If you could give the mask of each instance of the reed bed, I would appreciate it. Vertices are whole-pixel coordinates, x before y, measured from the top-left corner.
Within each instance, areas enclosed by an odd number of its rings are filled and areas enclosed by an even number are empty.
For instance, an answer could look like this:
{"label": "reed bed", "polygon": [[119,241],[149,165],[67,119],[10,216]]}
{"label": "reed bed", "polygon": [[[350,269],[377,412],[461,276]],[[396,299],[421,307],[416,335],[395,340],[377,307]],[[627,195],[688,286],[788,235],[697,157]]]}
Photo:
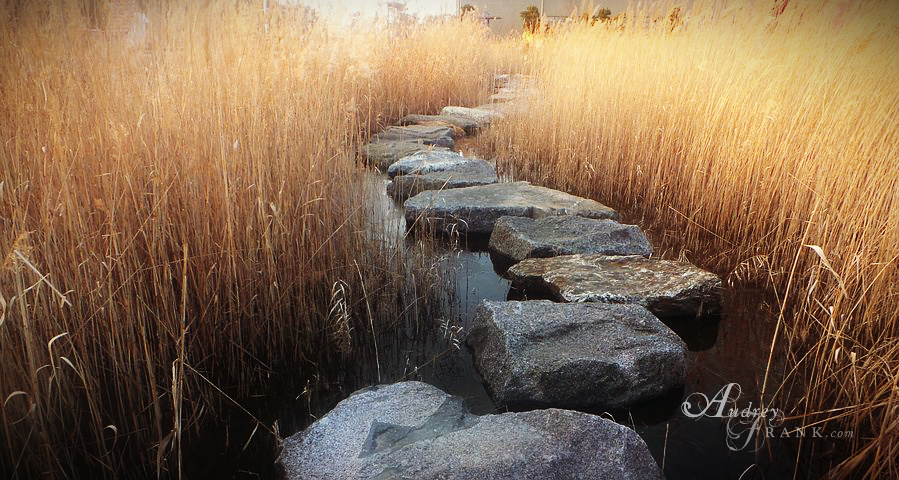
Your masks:
{"label": "reed bed", "polygon": [[[433,112],[449,103],[472,104],[484,99],[494,71],[507,69],[482,27],[464,21],[399,27],[373,24],[340,29],[299,9],[275,9],[263,14],[260,2],[147,2],[145,31],[129,19],[140,19],[127,3],[89,2],[95,15],[85,15],[78,2],[5,2],[0,9],[0,258],[0,478],[139,478],[178,476],[210,458],[186,454],[191,443],[226,442],[246,446],[254,436],[220,439],[202,435],[221,423],[225,410],[253,419],[254,413],[234,405],[253,398],[282,395],[304,404],[320,390],[340,391],[343,375],[328,373],[343,367],[376,379],[378,364],[347,365],[367,353],[377,355],[377,339],[398,328],[409,329],[434,320],[440,277],[415,251],[388,239],[371,218],[353,148],[373,131],[408,112]],[[273,445],[279,434],[278,425],[259,420],[253,432]]]}
{"label": "reed bed", "polygon": [[894,77],[899,68],[899,18],[892,2],[787,2],[697,2],[678,17],[670,6],[652,12],[629,9],[626,15],[607,23],[564,25],[528,42],[527,53],[537,84],[526,105],[492,132],[484,147],[496,154],[501,170],[514,176],[597,199],[629,212],[634,220],[666,232],[666,242],[680,246],[686,257],[737,282],[760,282],[774,289],[781,307],[769,370],[760,380],[767,392],[766,404],[787,410],[795,425],[818,425],[825,432],[852,431],[852,438],[807,440],[797,455],[832,454],[824,468],[832,478],[893,478],[899,476],[899,268],[899,167],[899,86]]}

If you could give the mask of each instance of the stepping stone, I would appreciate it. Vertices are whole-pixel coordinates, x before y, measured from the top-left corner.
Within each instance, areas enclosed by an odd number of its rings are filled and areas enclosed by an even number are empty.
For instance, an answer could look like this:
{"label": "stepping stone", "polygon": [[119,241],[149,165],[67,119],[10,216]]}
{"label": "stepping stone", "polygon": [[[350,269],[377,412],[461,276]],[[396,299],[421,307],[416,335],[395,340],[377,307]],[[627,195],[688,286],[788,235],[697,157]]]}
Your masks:
{"label": "stepping stone", "polygon": [[489,98],[490,103],[504,103],[513,101],[523,96],[519,93],[494,93]]}
{"label": "stepping stone", "polygon": [[465,164],[471,160],[458,152],[450,151],[437,151],[429,152],[425,151],[412,154],[401,159],[393,164],[387,169],[387,173],[390,178],[400,175],[419,174],[423,174],[448,170]]}
{"label": "stepping stone", "polygon": [[555,297],[564,302],[587,302],[632,303],[642,305],[661,318],[677,316],[698,316],[704,312],[716,310],[721,305],[722,283],[718,277],[691,264],[669,260],[649,259],[638,256],[608,256],[591,254],[561,256],[550,258],[529,258],[508,269],[507,275],[515,286],[526,289],[547,290]]}
{"label": "stepping stone", "polygon": [[532,75],[516,74],[499,74],[494,77],[494,88],[498,89],[509,88],[513,89],[518,88],[524,85],[528,85],[534,81],[536,77]]}
{"label": "stepping stone", "polygon": [[413,114],[403,117],[399,122],[400,125],[413,125],[417,124],[422,125],[446,124],[463,130],[466,135],[472,135],[476,133],[478,129],[478,123],[470,119],[451,115],[423,115]]}
{"label": "stepping stone", "polygon": [[413,225],[421,216],[421,221],[434,226],[444,233],[488,234],[492,232],[497,219],[503,216],[519,216],[537,218],[558,215],[574,215],[599,219],[617,219],[617,212],[598,202],[551,189],[532,185],[527,182],[513,182],[436,191],[425,191],[406,200],[404,204],[407,225]]}
{"label": "stepping stone", "polygon": [[503,118],[513,112],[523,101],[523,99],[519,98],[512,102],[489,103],[475,107],[480,110],[485,110],[493,112],[501,118]]}
{"label": "stepping stone", "polygon": [[562,304],[539,299],[535,301],[482,302],[475,312],[472,328],[466,339],[473,352],[475,364],[498,405],[527,408],[557,407],[564,408],[623,408],[658,396],[684,384],[687,348],[678,336],[642,306],[634,305],[592,303]]}
{"label": "stepping stone", "polygon": [[[489,97],[490,104],[513,102],[527,96],[533,91],[530,86],[522,85],[509,88],[501,88]],[[484,107],[476,107],[480,109]]]}
{"label": "stepping stone", "polygon": [[457,106],[446,106],[441,111],[441,115],[454,116],[470,120],[476,123],[478,129],[482,129],[487,128],[493,122],[503,119],[503,114],[492,109],[476,108],[472,108]]}
{"label": "stepping stone", "polygon": [[494,184],[498,180],[493,166],[482,160],[473,160],[455,169],[419,175],[418,174],[397,176],[387,186],[387,193],[393,197],[402,200],[428,190],[442,190]]}
{"label": "stepping stone", "polygon": [[[489,105],[493,104],[513,102],[526,96],[534,89],[535,77],[517,74],[512,75],[504,75],[495,77],[494,86],[495,89],[494,94],[489,97]],[[484,108],[487,106],[480,106],[476,108]]]}
{"label": "stepping stone", "polygon": [[402,158],[412,154],[424,151],[450,151],[446,148],[427,145],[419,141],[384,141],[363,145],[360,149],[359,153],[363,160],[368,164],[374,166],[382,171],[386,171],[390,166]]}
{"label": "stepping stone", "polygon": [[404,199],[427,190],[439,190],[492,184],[497,182],[495,167],[491,164],[483,160],[475,158],[467,158],[455,152],[424,152],[407,157],[392,165],[388,171],[388,175],[396,175],[387,187],[387,193],[395,198]]}
{"label": "stepping stone", "polygon": [[634,225],[624,225],[612,220],[598,220],[575,216],[555,216],[536,219],[521,217],[502,217],[498,219],[490,238],[489,246],[492,251],[501,254],[515,262],[534,257],[549,257],[576,254],[633,255],[650,256],[652,252],[651,244],[640,228]]}
{"label": "stepping stone", "polygon": [[338,404],[333,410],[301,432],[285,440],[277,464],[285,479],[423,479],[492,480],[536,478],[663,479],[662,474],[643,440],[631,429],[595,415],[556,409],[529,412],[476,416],[466,411],[461,398],[448,395],[435,387],[419,382],[410,381],[360,390]]}
{"label": "stepping stone", "polygon": [[372,142],[376,143],[388,141],[414,141],[451,149],[454,147],[453,133],[454,131],[452,127],[427,125],[412,125],[408,126],[392,126],[387,128],[374,136]]}

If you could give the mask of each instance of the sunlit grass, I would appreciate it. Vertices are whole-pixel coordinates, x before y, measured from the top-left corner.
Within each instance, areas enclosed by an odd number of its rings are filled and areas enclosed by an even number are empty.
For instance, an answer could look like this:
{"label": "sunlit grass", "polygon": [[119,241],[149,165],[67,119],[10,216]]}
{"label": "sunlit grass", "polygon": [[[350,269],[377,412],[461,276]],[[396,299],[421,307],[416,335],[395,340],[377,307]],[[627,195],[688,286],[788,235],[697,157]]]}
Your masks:
{"label": "sunlit grass", "polygon": [[[506,68],[486,45],[486,32],[478,26],[459,22],[389,29],[382,25],[362,25],[346,32],[308,21],[299,11],[275,9],[265,16],[255,2],[171,2],[169,8],[149,8],[147,36],[93,27],[74,3],[18,3],[0,10],[0,256],[0,400],[2,404],[0,475],[6,478],[64,477],[77,478],[141,478],[174,474],[191,461],[182,457],[182,436],[199,438],[225,404],[278,389],[315,387],[320,373],[339,363],[348,349],[371,352],[377,331],[415,321],[433,305],[435,274],[415,266],[400,247],[375,237],[355,165],[354,146],[371,132],[409,112],[434,113],[448,103],[473,104],[484,99],[494,71]],[[100,5],[114,19],[115,5]]]}
{"label": "sunlit grass", "polygon": [[[854,431],[854,438],[832,442],[844,463],[830,465],[836,478],[882,478],[899,476],[899,308],[897,258],[899,254],[899,167],[899,84],[894,80],[899,67],[899,18],[891,2],[836,3],[790,2],[776,18],[769,2],[733,2],[726,8],[696,3],[691,15],[672,25],[668,10],[628,13],[628,21],[560,28],[530,43],[527,54],[537,76],[537,88],[524,108],[493,131],[489,144],[505,173],[600,200],[633,213],[641,223],[666,230],[670,242],[682,246],[691,260],[736,280],[770,280],[785,311],[772,358],[786,369],[767,380],[768,403],[788,410],[800,423],[822,425],[825,431]],[[808,445],[816,455],[826,442]]]}

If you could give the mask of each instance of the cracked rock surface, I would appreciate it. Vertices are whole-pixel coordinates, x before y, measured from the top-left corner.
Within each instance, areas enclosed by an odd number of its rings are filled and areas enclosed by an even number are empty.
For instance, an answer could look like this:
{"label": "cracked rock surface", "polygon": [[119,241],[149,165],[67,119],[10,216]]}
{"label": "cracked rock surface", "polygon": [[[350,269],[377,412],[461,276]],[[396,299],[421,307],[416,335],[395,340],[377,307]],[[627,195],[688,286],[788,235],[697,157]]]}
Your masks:
{"label": "cracked rock surface", "polygon": [[425,191],[406,200],[404,204],[407,226],[419,219],[446,233],[458,232],[470,234],[490,234],[499,218],[505,216],[539,218],[558,215],[573,215],[598,219],[618,219],[616,211],[596,201],[524,182],[511,182],[438,191]]}
{"label": "cracked rock surface", "polygon": [[659,317],[689,316],[715,310],[720,307],[723,287],[720,278],[689,263],[668,260],[650,259],[639,256],[611,256],[592,254],[580,254],[545,258],[528,258],[508,269],[507,275],[515,285],[526,290],[546,290],[560,301],[574,302],[634,303],[644,306]]}
{"label": "cracked rock surface", "polygon": [[363,389],[338,404],[333,410],[301,432],[286,439],[277,463],[287,479],[434,479],[487,480],[536,478],[559,479],[662,479],[662,474],[642,439],[629,428],[600,417],[580,412],[552,409],[528,412],[478,416],[468,413],[461,400],[425,383],[409,381]]}
{"label": "cracked rock surface", "polygon": [[400,140],[396,141],[385,141],[369,143],[364,145],[359,148],[359,155],[366,163],[386,172],[392,164],[407,156],[420,152],[449,152],[449,149],[426,144],[420,141],[408,140]]}
{"label": "cracked rock surface", "polygon": [[683,384],[686,370],[686,347],[678,336],[642,306],[592,303],[565,304],[543,301],[483,301],[476,310],[472,328],[466,339],[474,354],[475,363],[497,404],[515,407],[620,408],[659,396]]}
{"label": "cracked rock surface", "polygon": [[533,219],[525,217],[502,217],[497,220],[489,242],[490,249],[507,257],[515,262],[534,257],[539,258],[576,254],[637,255],[648,257],[652,252],[652,246],[640,228],[634,225],[627,225],[606,219],[593,219],[575,216],[552,216],[539,219]]}
{"label": "cracked rock surface", "polygon": [[492,184],[498,182],[495,168],[492,164],[480,159],[469,157],[465,157],[455,152],[440,152],[420,152],[406,157],[390,166],[387,174],[393,179],[387,188],[388,194],[399,199],[403,199],[416,195],[423,191],[449,189]]}

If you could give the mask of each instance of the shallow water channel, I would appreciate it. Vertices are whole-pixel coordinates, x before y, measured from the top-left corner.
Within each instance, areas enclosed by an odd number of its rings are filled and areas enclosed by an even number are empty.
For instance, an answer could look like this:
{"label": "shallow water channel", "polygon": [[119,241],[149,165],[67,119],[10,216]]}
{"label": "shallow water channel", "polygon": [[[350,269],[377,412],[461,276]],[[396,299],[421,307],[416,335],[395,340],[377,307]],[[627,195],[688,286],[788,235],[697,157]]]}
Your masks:
{"label": "shallow water channel", "polygon": [[[699,393],[712,400],[724,388],[732,384],[727,409],[735,408],[739,411],[756,408],[768,356],[768,348],[773,326],[771,310],[761,292],[735,289],[727,287],[721,316],[703,319],[688,318],[665,321],[685,342],[689,348],[687,378],[683,389],[671,392],[651,402],[620,411],[591,411],[633,428],[641,435],[668,479],[753,479],[792,478],[796,456],[785,443],[775,440],[757,451],[753,440],[765,435],[756,433],[745,447],[751,423],[730,422],[731,430],[744,433],[728,442],[728,419],[713,416],[715,408],[696,418],[690,418],[681,410],[684,400],[693,400],[697,412]],[[436,261],[443,274],[450,277],[456,288],[449,301],[447,325],[458,326],[467,331],[475,308],[483,300],[521,300],[523,293],[514,291],[502,273],[507,266],[488,252],[486,238],[453,240],[439,239]],[[415,377],[463,398],[474,414],[485,414],[499,412],[472,363],[472,356],[462,341],[460,348],[441,355],[428,365],[417,370]],[[402,242],[405,229],[402,205],[387,197],[385,188],[388,181],[385,175],[369,173],[367,180],[376,219],[384,227],[386,236]],[[408,371],[384,373],[384,378],[408,378]],[[408,350],[421,348],[409,345]]]}

